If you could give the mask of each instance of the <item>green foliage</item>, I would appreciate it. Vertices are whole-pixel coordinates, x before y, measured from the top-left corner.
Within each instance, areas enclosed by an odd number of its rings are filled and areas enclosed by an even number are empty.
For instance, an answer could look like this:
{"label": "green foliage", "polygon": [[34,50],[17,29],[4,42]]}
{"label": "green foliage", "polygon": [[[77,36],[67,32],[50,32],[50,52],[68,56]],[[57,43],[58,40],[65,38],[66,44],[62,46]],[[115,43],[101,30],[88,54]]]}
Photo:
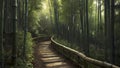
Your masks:
{"label": "green foliage", "polygon": [[16,67],[19,68],[33,68],[33,66],[31,62],[29,61],[23,61],[23,59],[19,58],[17,58],[17,62],[18,62]]}
{"label": "green foliage", "polygon": [[39,13],[38,12],[33,10],[33,11],[30,12],[28,16],[29,21],[28,19],[29,25],[30,30],[29,28],[29,30],[33,32],[35,32],[35,31],[39,26],[38,21],[40,20],[39,17]]}
{"label": "green foliage", "polygon": [[32,1],[34,0],[29,0],[28,5],[29,3],[28,10],[28,20],[29,24],[28,27],[30,32],[36,32],[36,31],[39,26],[38,21],[40,21],[39,17],[40,17],[41,4],[41,0],[36,0]]}
{"label": "green foliage", "polygon": [[48,0],[40,1],[42,0],[34,0],[36,1],[30,0],[29,3],[29,11],[28,18],[29,26],[28,24],[29,32],[30,32],[37,35],[40,33],[44,34],[42,33],[47,34],[51,34],[52,32],[52,24],[50,16],[50,10],[48,10],[52,7],[49,6]]}
{"label": "green foliage", "polygon": [[75,43],[70,43],[66,40],[59,37],[60,38],[55,37],[54,39],[55,41],[60,43],[66,46],[76,50],[79,51],[80,51],[80,50],[79,46]]}
{"label": "green foliage", "polygon": [[25,47],[26,47],[26,53],[25,51],[26,55],[26,59],[23,59],[23,40],[24,40],[23,36],[24,36],[22,31],[21,31],[17,33],[17,49],[18,47],[17,52],[17,68],[33,68],[33,66],[31,62],[33,61],[33,43],[31,35],[28,31],[27,34],[27,42],[26,40],[27,43]]}
{"label": "green foliage", "polygon": [[27,41],[26,48],[26,52],[27,60],[31,62],[32,62],[33,58],[33,43],[31,33],[28,32],[27,35],[27,39],[26,43]]}
{"label": "green foliage", "polygon": [[49,17],[43,14],[41,14],[40,17],[40,21],[38,22],[40,26],[38,29],[39,33],[43,34],[47,34],[48,35],[52,34],[52,31],[53,25],[50,21]]}

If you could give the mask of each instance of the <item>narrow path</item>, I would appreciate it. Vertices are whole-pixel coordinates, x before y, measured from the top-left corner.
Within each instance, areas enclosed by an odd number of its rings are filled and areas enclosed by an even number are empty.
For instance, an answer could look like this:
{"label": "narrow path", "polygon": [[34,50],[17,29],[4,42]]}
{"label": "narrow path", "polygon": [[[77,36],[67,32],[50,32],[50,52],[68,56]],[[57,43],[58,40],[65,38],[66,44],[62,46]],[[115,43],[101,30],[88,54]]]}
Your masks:
{"label": "narrow path", "polygon": [[46,41],[38,43],[36,47],[34,48],[35,50],[34,54],[35,60],[33,62],[34,68],[78,68],[76,67],[72,64],[67,61],[62,57],[57,54],[49,47],[51,42],[49,41]]}

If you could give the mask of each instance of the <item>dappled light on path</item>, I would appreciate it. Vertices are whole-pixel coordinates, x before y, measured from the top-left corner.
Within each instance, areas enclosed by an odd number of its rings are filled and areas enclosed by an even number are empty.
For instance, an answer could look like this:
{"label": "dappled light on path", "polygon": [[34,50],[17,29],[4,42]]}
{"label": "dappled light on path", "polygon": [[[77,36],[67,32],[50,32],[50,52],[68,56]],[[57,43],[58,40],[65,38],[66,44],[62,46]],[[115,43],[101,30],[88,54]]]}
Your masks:
{"label": "dappled light on path", "polygon": [[[50,48],[50,43],[52,42],[48,41],[46,41],[38,43],[36,48],[34,49],[37,49],[37,55],[36,53],[35,57],[39,56],[39,60],[40,61],[36,62],[39,64],[39,67],[38,66],[38,64],[37,66],[35,61],[34,64],[35,62],[34,67],[34,68],[41,68],[41,67],[44,68],[78,68],[76,67],[68,61],[67,61],[61,56],[55,53],[53,49]],[[38,60],[37,58],[34,59]],[[39,63],[37,62],[41,62],[42,63]]]}

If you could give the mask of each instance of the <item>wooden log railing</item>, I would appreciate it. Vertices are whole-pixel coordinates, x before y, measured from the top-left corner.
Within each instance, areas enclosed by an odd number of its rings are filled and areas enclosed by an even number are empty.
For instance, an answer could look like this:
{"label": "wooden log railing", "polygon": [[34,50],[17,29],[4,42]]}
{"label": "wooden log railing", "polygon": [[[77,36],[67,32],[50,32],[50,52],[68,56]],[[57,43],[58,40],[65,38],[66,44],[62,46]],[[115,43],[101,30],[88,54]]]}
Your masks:
{"label": "wooden log railing", "polygon": [[72,61],[76,64],[81,68],[120,68],[120,67],[106,62],[98,60],[88,57],[84,54],[75,50],[65,46],[57,42],[52,38],[54,37],[51,37],[51,47],[56,51],[60,53],[60,54],[64,56],[68,59]]}

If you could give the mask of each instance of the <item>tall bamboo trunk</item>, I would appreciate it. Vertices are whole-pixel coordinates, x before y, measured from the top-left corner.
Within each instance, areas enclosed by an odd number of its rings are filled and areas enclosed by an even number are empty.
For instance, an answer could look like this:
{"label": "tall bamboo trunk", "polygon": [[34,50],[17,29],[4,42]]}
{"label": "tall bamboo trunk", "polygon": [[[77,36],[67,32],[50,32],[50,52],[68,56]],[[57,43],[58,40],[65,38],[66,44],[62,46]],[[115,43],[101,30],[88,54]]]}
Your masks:
{"label": "tall bamboo trunk", "polygon": [[25,2],[25,16],[24,20],[25,18],[24,23],[24,39],[23,52],[23,57],[25,61],[26,58],[26,48],[27,42],[26,44],[27,37],[28,25],[28,0],[23,1]]}
{"label": "tall bamboo trunk", "polygon": [[105,55],[106,61],[111,62],[109,63],[114,63],[115,62],[114,58],[115,60],[115,52],[114,39],[114,0],[105,0],[105,34],[106,42],[105,40],[106,45],[105,48],[106,50]]}
{"label": "tall bamboo trunk", "polygon": [[0,0],[0,4],[1,2],[0,7],[0,68],[4,68],[4,61],[3,48],[3,15],[4,17],[3,13],[4,15],[3,11],[4,13],[4,8],[3,7],[4,3],[3,0]]}
{"label": "tall bamboo trunk", "polygon": [[17,55],[16,54],[17,50],[16,41],[16,30],[17,18],[17,0],[12,0],[12,17],[13,29],[13,39],[14,43],[13,41],[12,52],[12,62],[15,67],[16,65],[16,59]]}
{"label": "tall bamboo trunk", "polygon": [[115,4],[114,0],[111,0],[111,39],[112,43],[111,41],[112,47],[112,62],[114,65],[115,61],[115,46],[114,41],[115,43],[114,38],[114,21],[115,13],[114,4]]}
{"label": "tall bamboo trunk", "polygon": [[57,36],[59,35],[59,31],[58,24],[58,9],[57,0],[54,0],[54,18],[55,22],[54,20],[56,28],[56,32]]}

